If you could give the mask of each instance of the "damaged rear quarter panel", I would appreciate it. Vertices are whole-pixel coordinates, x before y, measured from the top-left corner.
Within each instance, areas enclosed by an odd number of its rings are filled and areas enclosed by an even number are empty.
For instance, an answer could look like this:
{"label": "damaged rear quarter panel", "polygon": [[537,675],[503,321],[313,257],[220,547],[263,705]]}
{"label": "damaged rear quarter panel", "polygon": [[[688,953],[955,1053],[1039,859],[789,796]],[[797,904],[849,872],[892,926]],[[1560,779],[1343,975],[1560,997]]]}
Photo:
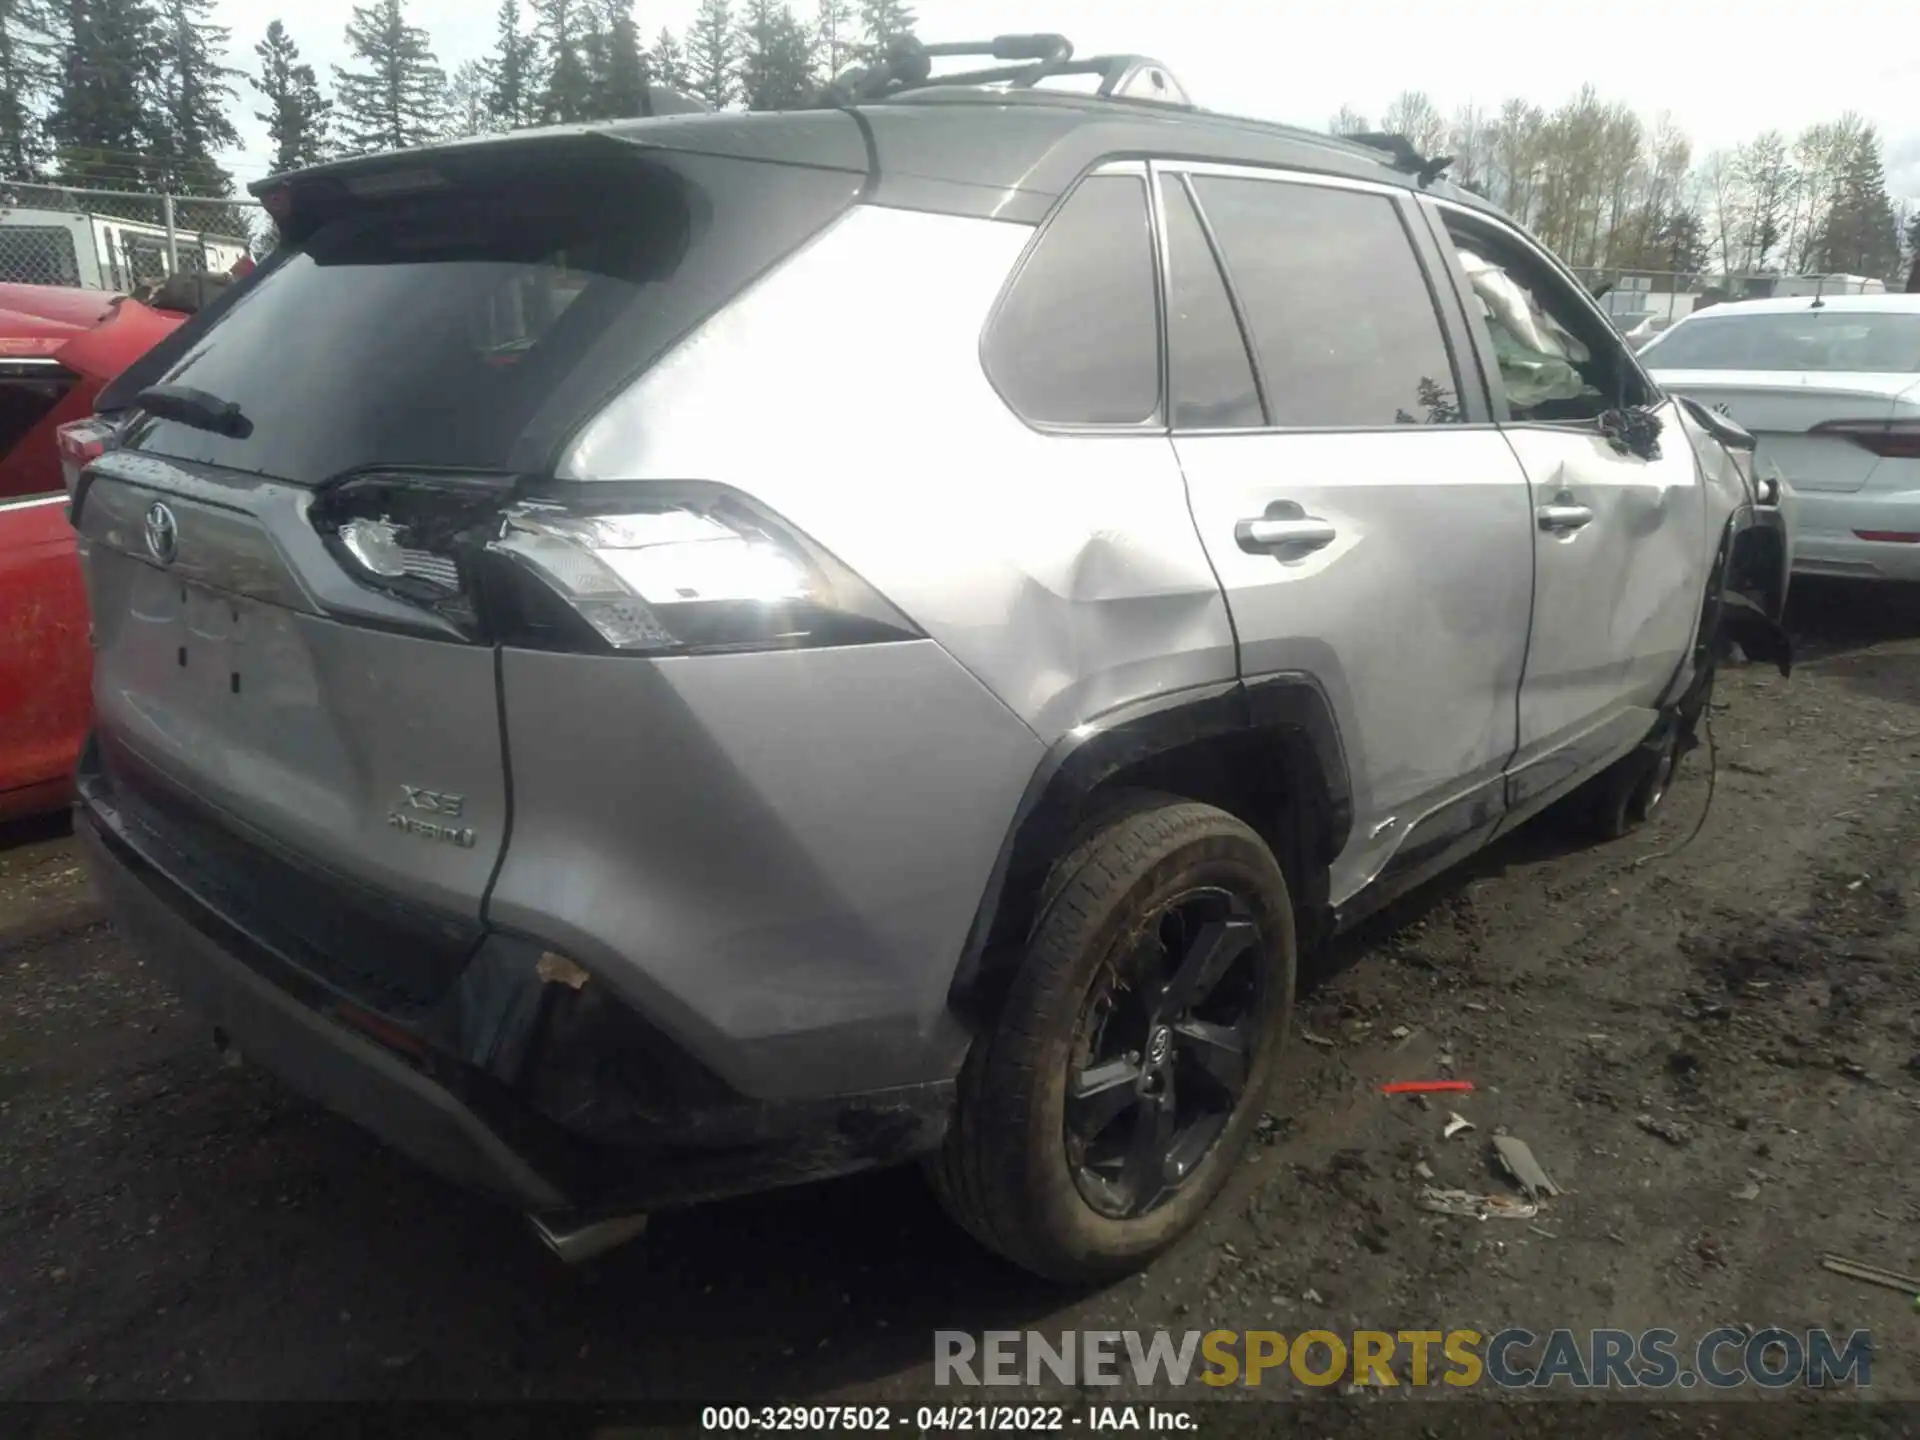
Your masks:
{"label": "damaged rear quarter panel", "polygon": [[878,588],[1048,742],[1088,718],[1140,698],[1234,678],[1237,666],[1226,603],[1194,526],[1173,445],[1165,433],[1039,434],[1015,417],[989,383],[978,350],[991,308],[1034,231],[1023,225],[859,206],[694,334],[586,429],[559,466],[563,479],[699,478],[732,484],[769,504]]}

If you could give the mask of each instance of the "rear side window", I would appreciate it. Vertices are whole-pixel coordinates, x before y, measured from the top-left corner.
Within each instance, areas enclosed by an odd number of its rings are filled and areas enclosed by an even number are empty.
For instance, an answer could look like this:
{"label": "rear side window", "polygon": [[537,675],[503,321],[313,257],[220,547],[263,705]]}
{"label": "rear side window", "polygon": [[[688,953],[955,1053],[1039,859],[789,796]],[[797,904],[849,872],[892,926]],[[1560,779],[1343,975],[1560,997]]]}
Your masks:
{"label": "rear side window", "polygon": [[1133,425],[1157,419],[1160,409],[1159,343],[1153,245],[1144,179],[1134,175],[1096,175],[1083,182],[1048,224],[1027,257],[992,320],[984,353],[988,374],[1008,404],[1030,423],[1065,425]]}
{"label": "rear side window", "polygon": [[1462,420],[1452,362],[1424,274],[1392,200],[1382,195],[1259,179],[1196,176],[1195,189],[1218,241],[1254,340],[1275,424],[1284,427],[1358,427],[1457,422]]}
{"label": "rear side window", "polygon": [[1169,257],[1168,336],[1172,422],[1179,430],[1261,427],[1265,417],[1248,351],[1216,258],[1182,181],[1168,176],[1160,183]]}
{"label": "rear side window", "polygon": [[1655,368],[1811,372],[1920,373],[1920,314],[1874,313],[1824,307],[1817,310],[1810,305],[1803,311],[1742,315],[1724,312],[1688,320],[1643,351],[1643,363]]}
{"label": "rear side window", "polygon": [[522,473],[543,471],[576,427],[671,345],[853,202],[860,177],[849,173],[687,154],[649,157],[623,146],[596,144],[592,151],[491,161],[489,168],[421,196],[344,205],[291,246],[157,382],[194,387],[237,405],[252,430],[244,436],[219,435],[172,421],[148,420],[134,440],[142,448],[312,486],[354,470],[398,467]]}

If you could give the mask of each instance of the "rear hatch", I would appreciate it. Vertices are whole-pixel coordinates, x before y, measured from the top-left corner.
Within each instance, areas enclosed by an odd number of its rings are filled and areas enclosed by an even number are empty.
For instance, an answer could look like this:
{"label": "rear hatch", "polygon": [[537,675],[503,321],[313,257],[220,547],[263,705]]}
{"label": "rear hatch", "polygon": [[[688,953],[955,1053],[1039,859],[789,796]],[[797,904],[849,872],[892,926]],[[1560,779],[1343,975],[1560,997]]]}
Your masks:
{"label": "rear hatch", "polygon": [[1662,387],[1726,414],[1755,435],[1762,472],[1769,461],[1798,491],[1856,493],[1869,483],[1886,458],[1900,458],[1903,437],[1889,428],[1920,416],[1920,313],[1870,312],[1829,306],[1815,310],[1704,317],[1683,324],[1642,351],[1641,359]]}
{"label": "rear hatch", "polygon": [[[141,832],[230,910],[251,892],[275,895],[279,923],[323,924],[328,907],[344,904],[372,924],[407,907],[450,968],[477,932],[511,819],[496,654],[472,547],[511,496],[543,475],[572,431],[686,332],[853,201],[861,175],[664,149],[576,133],[515,139],[309,173],[272,196],[284,247],[210,316],[198,316],[129,374],[140,395],[117,446],[89,467],[77,503],[97,632],[95,692],[99,760],[118,804],[140,809]],[[348,925],[334,948],[365,939]]]}

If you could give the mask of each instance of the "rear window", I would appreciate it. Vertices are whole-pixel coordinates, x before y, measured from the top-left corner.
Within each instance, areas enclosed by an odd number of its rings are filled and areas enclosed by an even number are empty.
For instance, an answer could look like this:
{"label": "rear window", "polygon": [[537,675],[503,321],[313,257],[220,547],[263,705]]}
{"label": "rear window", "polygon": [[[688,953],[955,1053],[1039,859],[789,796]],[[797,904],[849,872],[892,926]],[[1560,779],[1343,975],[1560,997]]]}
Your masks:
{"label": "rear window", "polygon": [[590,163],[562,164],[351,211],[323,223],[291,248],[157,382],[192,387],[236,404],[252,428],[244,437],[221,436],[173,421],[149,420],[136,440],[143,449],[310,485],[359,469],[400,468],[542,472],[577,425],[662,352],[853,202],[859,175],[689,154],[664,160],[597,148]]}
{"label": "rear window", "polygon": [[1645,365],[1657,369],[1920,373],[1920,315],[1809,308],[1803,311],[1746,315],[1710,313],[1677,326],[1641,351]]}

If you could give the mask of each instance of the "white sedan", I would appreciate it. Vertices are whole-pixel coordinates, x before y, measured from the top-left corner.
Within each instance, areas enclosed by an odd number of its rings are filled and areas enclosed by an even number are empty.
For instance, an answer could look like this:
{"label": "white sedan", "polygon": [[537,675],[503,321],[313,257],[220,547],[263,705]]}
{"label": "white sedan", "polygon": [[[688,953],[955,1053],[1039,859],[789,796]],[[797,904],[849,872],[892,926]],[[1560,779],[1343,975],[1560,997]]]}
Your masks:
{"label": "white sedan", "polygon": [[1644,346],[1638,357],[1660,387],[1727,415],[1756,436],[1760,471],[1769,466],[1787,481],[1795,495],[1793,569],[1800,574],[1920,581],[1920,294],[1882,294],[1729,302],[1689,315]]}

